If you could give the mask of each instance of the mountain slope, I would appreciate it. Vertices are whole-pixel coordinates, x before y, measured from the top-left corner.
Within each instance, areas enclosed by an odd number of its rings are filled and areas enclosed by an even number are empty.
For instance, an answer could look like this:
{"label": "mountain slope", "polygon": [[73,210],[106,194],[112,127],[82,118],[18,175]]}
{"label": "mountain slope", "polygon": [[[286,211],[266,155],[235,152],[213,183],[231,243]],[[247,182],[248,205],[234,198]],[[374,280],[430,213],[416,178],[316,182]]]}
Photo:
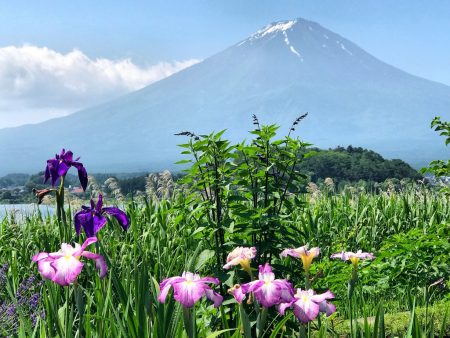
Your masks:
{"label": "mountain slope", "polygon": [[193,66],[140,90],[104,104],[40,124],[0,130],[0,174],[15,171],[34,171],[43,168],[46,159],[63,147],[73,150],[91,171],[154,170],[169,167],[180,157],[176,144],[184,141],[172,135],[183,130],[191,130],[197,133],[207,133],[213,130],[228,129],[227,136],[237,140],[248,137],[247,131],[252,128],[250,116],[255,112],[264,123],[279,123],[285,131],[296,117],[307,110],[310,114],[298,131],[302,138],[320,147],[352,144],[376,150],[386,157],[401,158],[419,166],[434,158],[443,156],[444,147],[429,128],[430,121],[436,114],[448,119],[450,110],[450,87],[413,76],[378,60],[351,42],[313,22],[298,19],[270,24],[243,41]]}

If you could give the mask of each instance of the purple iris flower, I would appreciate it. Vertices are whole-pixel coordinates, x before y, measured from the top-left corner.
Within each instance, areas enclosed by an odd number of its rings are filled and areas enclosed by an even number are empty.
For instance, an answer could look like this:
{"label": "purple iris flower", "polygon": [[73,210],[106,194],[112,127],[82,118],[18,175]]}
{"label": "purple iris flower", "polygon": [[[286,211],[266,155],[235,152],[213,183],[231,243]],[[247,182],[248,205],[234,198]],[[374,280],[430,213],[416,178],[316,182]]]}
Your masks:
{"label": "purple iris flower", "polygon": [[115,217],[124,230],[128,230],[130,223],[128,218],[126,214],[121,210],[115,207],[103,207],[103,195],[99,194],[98,200],[96,206],[93,199],[91,199],[91,207],[82,206],[82,210],[77,212],[74,217],[74,221],[75,229],[78,236],[82,227],[88,237],[92,237],[106,224],[107,220],[104,215],[108,214]]}
{"label": "purple iris flower", "polygon": [[47,160],[47,165],[45,170],[45,174],[44,183],[51,177],[52,186],[54,186],[57,181],[60,177],[64,176],[73,165],[78,171],[78,176],[83,190],[86,190],[88,181],[87,173],[82,163],[78,162],[79,158],[73,159],[73,154],[70,150],[66,152],[63,148],[60,154],[56,154],[54,159]]}
{"label": "purple iris flower", "polygon": [[258,280],[253,281],[242,285],[242,293],[247,294],[245,293],[254,292],[255,297],[262,306],[266,308],[282,303],[288,303],[292,301],[294,297],[294,293],[292,285],[286,280],[276,279],[270,265],[267,263],[264,265],[259,265],[259,271]]}
{"label": "purple iris flower", "polygon": [[223,298],[220,294],[214,292],[208,284],[211,283],[216,285],[220,283],[218,279],[213,277],[204,277],[202,278],[197,274],[185,271],[180,277],[173,277],[165,279],[160,284],[160,294],[157,299],[162,303],[164,303],[170,289],[172,286],[174,289],[174,296],[175,300],[182,304],[184,307],[189,308],[193,307],[196,302],[204,295],[214,303],[214,307],[218,307],[222,304]]}

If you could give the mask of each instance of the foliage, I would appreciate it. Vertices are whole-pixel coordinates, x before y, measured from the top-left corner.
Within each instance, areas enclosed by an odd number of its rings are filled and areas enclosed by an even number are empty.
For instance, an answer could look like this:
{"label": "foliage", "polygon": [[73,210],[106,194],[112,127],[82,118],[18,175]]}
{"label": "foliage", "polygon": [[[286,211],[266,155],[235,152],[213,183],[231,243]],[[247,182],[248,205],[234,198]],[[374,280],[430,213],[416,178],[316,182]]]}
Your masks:
{"label": "foliage", "polygon": [[378,182],[382,182],[389,178],[398,178],[396,179],[410,178],[416,180],[421,178],[417,171],[400,159],[387,160],[375,152],[358,147],[347,146],[347,148],[339,147],[334,149],[326,150],[314,149],[316,154],[304,160],[300,166],[300,169],[311,174],[311,179],[315,182],[320,179],[324,179],[330,177],[338,183],[342,181],[354,182],[360,180]]}
{"label": "foliage", "polygon": [[30,175],[18,173],[13,173],[15,174],[9,174],[2,177],[0,177],[0,188],[5,188],[15,186],[23,186],[28,180]]}
{"label": "foliage", "polygon": [[[302,205],[297,198],[288,199],[288,195],[297,195],[301,190],[301,185],[306,177],[297,170],[296,166],[304,155],[300,153],[309,145],[288,135],[283,139],[275,140],[277,129],[276,125],[262,126],[254,115],[255,130],[251,132],[256,138],[248,144],[231,145],[229,141],[222,139],[224,131],[214,134],[198,136],[190,132],[185,132],[180,135],[190,136],[189,143],[179,145],[185,149],[183,153],[193,157],[178,163],[193,163],[180,183],[187,185],[190,193],[184,204],[178,207],[196,206],[196,213],[193,217],[204,237],[210,238],[216,251],[216,269],[218,274],[224,264],[227,252],[240,243],[257,247],[259,254],[264,256],[263,261],[270,262],[278,247],[292,245],[298,235],[288,221],[284,222],[292,209]],[[293,122],[292,130],[305,117],[305,115]]]}
{"label": "foliage", "polygon": [[[75,284],[64,288],[46,280],[38,286],[40,298],[34,312],[45,316],[35,316],[35,323],[25,315],[18,317],[16,326],[9,328],[5,335],[27,337],[186,337],[183,321],[191,323],[188,332],[199,337],[267,337],[308,335],[322,337],[337,337],[340,333],[356,337],[382,337],[392,333],[415,337],[446,333],[450,326],[440,310],[448,308],[450,201],[438,192],[416,183],[395,182],[396,188],[377,191],[350,188],[336,191],[332,181],[306,188],[307,178],[298,168],[310,155],[307,144],[290,135],[276,140],[277,126],[261,126],[255,117],[254,141],[234,145],[224,138],[222,132],[199,136],[185,131],[190,140],[182,146],[189,159],[182,161],[191,165],[179,185],[172,185],[173,180],[166,172],[148,178],[156,198],[144,198],[118,201],[124,205],[131,222],[128,232],[124,232],[110,219],[101,231],[95,253],[105,256],[109,270],[105,279],[100,279],[93,265],[87,264]],[[297,288],[309,285],[319,293],[329,289],[334,293],[337,312],[327,318],[324,314],[308,325],[301,325],[290,312],[283,318],[274,307],[264,311],[252,297],[239,306],[227,290],[237,282],[243,283],[254,279],[253,273],[232,269],[225,272],[222,268],[230,249],[240,245],[257,247],[259,256],[252,264],[253,271],[262,263],[271,262],[277,279],[286,278]],[[76,238],[72,222],[73,210],[67,209],[67,224],[61,224],[54,216],[30,215],[19,224],[9,215],[0,222],[0,264],[9,263],[5,275],[7,290],[0,295],[12,303],[19,303],[17,292],[25,280],[38,273],[30,258],[39,251],[51,252],[60,247],[62,241],[82,243],[85,235]],[[192,312],[186,311],[169,295],[163,305],[159,300],[159,282],[168,277],[179,276],[184,271],[194,271],[204,276],[217,276],[222,282],[220,292],[226,299],[218,309],[205,302],[198,302]],[[304,272],[298,260],[279,257],[282,249],[305,245],[321,247],[321,253],[313,262],[309,273]],[[361,261],[357,272],[349,265],[328,259],[333,252],[359,250],[373,252],[377,258],[374,262]],[[113,178],[105,185],[120,198],[124,198],[119,179]],[[350,298],[347,288],[350,277],[353,281]],[[293,123],[293,130],[302,117]],[[164,181],[152,179],[161,176]]]}
{"label": "foliage", "polygon": [[[415,309],[416,320],[423,325],[426,321],[429,326],[432,326],[434,334],[430,334],[429,337],[433,337],[441,332],[441,328],[443,327],[443,337],[450,335],[450,325],[448,325],[448,313],[450,310],[450,303],[446,302],[431,306],[430,308],[420,307]],[[386,337],[401,337],[406,336],[406,333],[410,324],[413,319],[412,313],[408,311],[391,314],[385,314],[384,319],[384,328]],[[348,332],[349,325],[348,321],[342,321],[337,323],[336,322],[335,331],[340,338]],[[364,332],[364,328],[366,324],[373,330],[376,317],[366,317],[357,321],[361,331]],[[366,337],[363,333],[360,337]],[[422,337],[426,337],[424,333]]]}
{"label": "foliage", "polygon": [[412,287],[426,287],[430,285],[441,278],[450,282],[450,243],[448,239],[450,235],[450,228],[448,224],[436,224],[425,229],[415,228],[405,233],[397,234],[384,241],[377,259],[370,267],[367,272],[367,279],[375,283],[375,288],[382,292],[392,291],[393,288],[403,289],[407,286]]}
{"label": "foliage", "polygon": [[145,191],[145,183],[146,185],[145,177],[141,176],[137,176],[137,177],[126,178],[121,180],[119,180],[119,184],[122,191],[126,196],[131,195],[137,192],[137,191],[141,191],[141,192]]}
{"label": "foliage", "polygon": [[[148,332],[155,337],[171,337],[182,336],[182,314],[173,300],[162,306],[156,299],[158,289],[157,282],[168,276],[179,275],[183,270],[192,269],[205,275],[213,273],[215,258],[208,239],[204,237],[192,215],[197,213],[198,205],[186,205],[186,194],[176,193],[171,201],[161,201],[158,205],[130,203],[126,210],[132,221],[129,232],[124,233],[115,225],[107,225],[102,233],[100,252],[108,257],[110,272],[105,280],[99,280],[92,266],[87,267],[87,273],[80,276],[79,283],[83,298],[84,317],[81,325],[73,291],[69,295],[67,320],[64,289],[45,282],[40,293],[45,296],[39,306],[48,314],[45,320],[38,320],[37,332],[43,332],[43,336],[56,336],[70,319],[74,336],[78,332],[91,337],[113,336],[131,337]],[[369,283],[357,292],[358,316],[374,316],[377,303],[384,298],[387,328],[390,322],[388,318],[396,318],[398,312],[402,313],[412,310],[405,291],[420,298],[424,293],[410,285],[402,286],[403,280],[395,278],[403,266],[394,264],[385,270],[377,267],[386,260],[394,260],[406,256],[409,263],[414,263],[416,242],[422,240],[421,245],[426,246],[425,240],[438,245],[431,235],[444,229],[450,218],[449,204],[435,192],[430,192],[421,187],[412,188],[392,195],[377,195],[366,192],[346,192],[331,195],[324,191],[320,198],[309,202],[309,206],[292,211],[290,224],[303,233],[297,239],[297,246],[307,242],[321,246],[323,252],[312,268],[312,276],[323,275],[314,281],[317,288],[330,288],[340,300],[345,298],[349,266],[327,260],[331,252],[360,247],[375,251],[376,256],[382,257],[372,266],[361,265],[361,284]],[[30,267],[30,257],[38,251],[51,251],[59,246],[59,232],[54,218],[30,217],[19,227],[4,219],[0,227],[0,263],[10,263],[8,278],[14,291],[23,279],[38,271]],[[222,329],[220,312],[205,302],[197,308],[197,326],[204,336]],[[273,264],[297,285],[302,282],[297,272],[299,268],[295,261],[274,259]],[[377,271],[387,277],[385,288],[370,287],[371,274]],[[429,271],[433,271],[434,261],[431,257],[432,252],[439,252],[440,248],[430,244],[431,252],[422,257],[424,262],[429,259]],[[338,301],[338,318],[346,318],[346,302]],[[393,244],[402,248],[402,255],[388,256]],[[285,330],[297,330],[294,319],[290,318],[285,323]],[[428,275],[419,286],[427,285],[441,275]],[[432,298],[433,303],[449,294],[447,288]],[[412,265],[400,275],[404,278],[416,268]],[[420,237],[415,229],[425,229],[424,237]],[[271,312],[269,320],[282,321]],[[412,242],[402,241],[405,233]],[[234,322],[229,322],[229,328],[236,327]],[[304,204],[309,198],[308,194],[302,199]],[[231,321],[233,316],[229,311],[227,317]]]}
{"label": "foliage", "polygon": [[[445,161],[443,160],[435,160],[430,163],[428,167],[420,169],[424,173],[430,173],[439,178],[440,177],[450,176],[450,160]],[[439,135],[445,137],[445,145],[447,146],[450,142],[450,122],[441,121],[440,117],[435,117],[431,123],[431,128],[434,128],[435,131],[439,132]],[[445,194],[450,195],[450,187],[446,186],[442,186],[442,190]]]}

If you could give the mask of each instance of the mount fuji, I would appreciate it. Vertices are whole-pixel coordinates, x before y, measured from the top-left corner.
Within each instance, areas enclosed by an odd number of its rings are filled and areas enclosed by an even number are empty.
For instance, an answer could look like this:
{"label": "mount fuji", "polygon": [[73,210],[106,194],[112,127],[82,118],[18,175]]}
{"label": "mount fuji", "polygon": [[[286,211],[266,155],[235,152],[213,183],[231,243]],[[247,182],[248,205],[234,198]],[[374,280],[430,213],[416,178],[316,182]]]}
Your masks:
{"label": "mount fuji", "polygon": [[249,137],[248,131],[252,128],[251,115],[256,114],[262,123],[278,123],[281,127],[279,132],[287,132],[292,121],[305,112],[310,112],[296,132],[302,139],[320,147],[328,147],[352,145],[372,149],[389,158],[400,158],[418,166],[444,156],[445,148],[442,141],[430,128],[430,121],[436,114],[450,120],[450,87],[411,75],[379,60],[348,40],[316,23],[302,19],[272,23],[229,48],[167,78],[109,102],[62,117],[38,124],[0,130],[0,174],[11,172],[33,172],[44,169],[45,161],[62,148],[71,149],[92,172],[147,171],[176,167],[172,164],[182,158],[176,145],[185,141],[173,134],[187,130],[200,134],[227,129],[225,136],[237,141]]}

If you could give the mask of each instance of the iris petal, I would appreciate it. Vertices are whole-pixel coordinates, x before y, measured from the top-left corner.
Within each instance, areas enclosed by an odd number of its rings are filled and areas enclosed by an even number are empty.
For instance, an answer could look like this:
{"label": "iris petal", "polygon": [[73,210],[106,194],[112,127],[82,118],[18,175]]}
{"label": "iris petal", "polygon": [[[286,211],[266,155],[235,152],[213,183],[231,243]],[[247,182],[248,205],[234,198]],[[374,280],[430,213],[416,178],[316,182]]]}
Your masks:
{"label": "iris petal", "polygon": [[245,298],[246,297],[243,291],[241,286],[239,285],[235,285],[232,289],[232,294],[234,298],[235,298],[238,303],[242,303],[242,302]]}
{"label": "iris petal", "polygon": [[127,230],[129,227],[129,220],[126,214],[121,210],[115,207],[104,207],[102,210],[103,212],[115,217],[124,230]]}
{"label": "iris petal", "polygon": [[83,210],[77,212],[74,216],[74,224],[77,235],[79,235],[81,230],[81,226],[84,224],[88,223],[89,224],[91,223],[92,213],[84,208],[83,209]]}
{"label": "iris petal", "polygon": [[174,298],[183,305],[188,308],[192,307],[203,295],[205,293],[205,289],[206,285],[204,284],[186,281],[184,282],[176,283],[173,285],[174,291]]}
{"label": "iris petal", "polygon": [[49,258],[41,260],[38,263],[38,270],[44,279],[50,279],[50,280],[54,278],[56,271],[51,265],[51,264],[53,261],[53,259]]}
{"label": "iris petal", "polygon": [[60,155],[61,159],[64,161],[71,162],[73,159],[73,152],[69,150],[65,153]]}
{"label": "iris petal", "polygon": [[93,236],[106,224],[107,220],[103,215],[99,214],[94,214],[93,219],[93,232],[92,234],[88,234],[88,233],[86,230],[87,235],[92,236]]}
{"label": "iris petal", "polygon": [[96,212],[98,213],[102,213],[103,199],[103,195],[101,194],[99,194],[98,199],[96,206]]}
{"label": "iris petal", "polygon": [[82,254],[83,257],[94,260],[96,264],[96,267],[99,271],[100,278],[104,278],[108,270],[108,269],[105,258],[101,255],[97,254],[87,251],[83,251]]}
{"label": "iris petal", "polygon": [[332,314],[336,311],[336,306],[333,304],[326,301],[322,301],[319,305],[319,309],[321,313],[322,312],[326,314],[326,316],[330,316]]}
{"label": "iris petal", "polygon": [[51,280],[62,286],[66,286],[72,284],[76,279],[79,274],[80,274],[84,264],[79,261],[79,260],[72,256],[65,257],[67,256],[56,259],[50,264],[55,270],[55,274]]}
{"label": "iris petal", "polygon": [[296,301],[293,305],[294,309],[294,314],[301,322],[306,323],[315,319],[319,313],[319,305],[308,299],[304,300],[301,297],[300,299]]}
{"label": "iris petal", "polygon": [[259,289],[254,292],[255,296],[259,303],[265,307],[268,308],[279,303],[280,303],[281,292],[281,288],[277,283],[271,282],[269,283],[264,283]]}
{"label": "iris petal", "polygon": [[58,165],[57,171],[58,177],[61,177],[65,175],[70,168],[70,164],[69,166],[66,162],[60,162]]}
{"label": "iris petal", "polygon": [[333,293],[331,291],[327,290],[325,293],[312,295],[311,298],[314,302],[319,303],[325,300],[332,299],[335,297]]}
{"label": "iris petal", "polygon": [[278,306],[278,310],[281,315],[285,315],[285,310],[291,307],[292,306],[292,302],[287,302],[289,303],[280,303]]}
{"label": "iris petal", "polygon": [[205,292],[206,297],[214,303],[214,307],[216,308],[220,306],[221,305],[223,301],[223,297],[219,294],[215,292],[211,289],[206,289]]}
{"label": "iris petal", "polygon": [[86,190],[88,181],[88,177],[87,172],[82,163],[78,162],[75,162],[71,161],[70,164],[71,165],[75,167],[78,171],[78,175],[80,183],[84,191]]}

